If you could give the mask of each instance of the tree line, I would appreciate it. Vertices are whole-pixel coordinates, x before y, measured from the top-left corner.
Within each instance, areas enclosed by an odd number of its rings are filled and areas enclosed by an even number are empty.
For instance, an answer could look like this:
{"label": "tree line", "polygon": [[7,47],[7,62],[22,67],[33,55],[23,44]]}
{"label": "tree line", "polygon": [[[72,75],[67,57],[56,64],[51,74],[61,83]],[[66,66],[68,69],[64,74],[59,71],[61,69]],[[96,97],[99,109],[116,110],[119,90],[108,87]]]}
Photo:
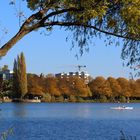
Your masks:
{"label": "tree line", "polygon": [[14,60],[13,73],[13,78],[9,80],[4,80],[0,79],[0,96],[1,98],[5,96],[7,96],[11,98],[22,99],[26,98],[29,99],[33,99],[35,96],[43,100],[41,101],[53,102],[58,101],[62,102],[65,101],[78,102],[76,101],[83,102],[81,101],[112,102],[125,102],[131,100],[139,100],[140,98],[140,79],[135,80],[131,79],[127,79],[122,77],[117,78],[109,77],[106,80],[104,77],[100,76],[93,78],[91,77],[88,84],[86,83],[85,82],[83,78],[79,78],[78,76],[70,76],[56,77],[52,74],[49,74],[45,76],[42,74],[38,75],[30,73],[26,74],[26,67],[25,58],[23,53],[22,53]]}
{"label": "tree line", "polygon": [[68,77],[58,78],[53,76],[49,77],[40,76],[33,74],[28,74],[28,92],[30,93],[43,95],[45,96],[46,94],[57,98],[61,97],[64,101],[64,99],[68,99],[70,102],[73,98],[75,101],[82,100],[86,100],[91,101],[89,100],[104,102],[108,101],[113,102],[124,102],[130,100],[139,100],[140,98],[140,79],[134,80],[129,80],[125,78],[121,77],[117,78],[109,77],[106,80],[104,77],[100,76],[93,79],[87,84],[85,84],[84,80],[77,77],[76,76],[67,78]]}
{"label": "tree line", "polygon": [[95,102],[124,102],[132,100],[139,100],[140,98],[140,79],[134,80],[129,80],[125,78],[121,77],[117,78],[109,77],[106,80],[104,77],[100,76],[93,79],[87,84],[85,84],[84,80],[77,77],[68,77],[58,78],[52,75],[47,75],[47,76],[32,74],[27,74],[27,86],[26,93],[21,90],[17,89],[18,88],[24,86],[18,83],[15,83],[15,79],[7,81],[0,81],[0,89],[1,97],[5,96],[9,96],[11,98],[25,98],[32,99],[36,96],[42,99],[42,101],[51,102],[61,102],[65,101],[76,102],[88,101]]}
{"label": "tree line", "polygon": [[100,99],[112,101],[121,101],[123,102],[127,100],[139,100],[140,96],[140,79],[134,80],[131,79],[129,80],[125,78],[121,77],[117,78],[109,77],[106,79],[103,77],[99,76],[94,79],[89,83],[89,87],[92,93],[92,98],[95,99]]}

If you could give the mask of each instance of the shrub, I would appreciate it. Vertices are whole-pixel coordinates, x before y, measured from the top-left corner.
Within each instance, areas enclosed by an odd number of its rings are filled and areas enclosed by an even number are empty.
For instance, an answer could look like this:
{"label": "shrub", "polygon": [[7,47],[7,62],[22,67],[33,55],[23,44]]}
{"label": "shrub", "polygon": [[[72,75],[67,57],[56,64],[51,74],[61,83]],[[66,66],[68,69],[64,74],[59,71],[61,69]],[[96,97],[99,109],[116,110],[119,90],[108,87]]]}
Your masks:
{"label": "shrub", "polygon": [[75,96],[74,95],[70,95],[70,102],[76,102],[77,100]]}
{"label": "shrub", "polygon": [[84,102],[84,99],[82,97],[78,97],[77,100],[79,102]]}
{"label": "shrub", "polygon": [[52,95],[51,98],[51,102],[56,102],[55,96]]}
{"label": "shrub", "polygon": [[124,96],[120,96],[119,99],[120,102],[126,102],[126,97]]}
{"label": "shrub", "polygon": [[58,97],[56,99],[57,102],[64,102],[64,97],[62,95]]}
{"label": "shrub", "polygon": [[102,102],[107,102],[108,101],[106,96],[105,95],[101,95],[99,101]]}
{"label": "shrub", "polygon": [[45,102],[51,102],[52,97],[51,96],[49,93],[47,93],[43,95],[42,101]]}

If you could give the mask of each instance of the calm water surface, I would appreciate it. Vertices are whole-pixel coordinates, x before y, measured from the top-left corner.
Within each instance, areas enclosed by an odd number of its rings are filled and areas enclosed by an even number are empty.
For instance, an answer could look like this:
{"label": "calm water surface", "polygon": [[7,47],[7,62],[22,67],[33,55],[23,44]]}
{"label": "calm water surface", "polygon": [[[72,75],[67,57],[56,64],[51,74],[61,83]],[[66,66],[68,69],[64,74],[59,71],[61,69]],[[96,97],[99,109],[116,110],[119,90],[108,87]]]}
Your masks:
{"label": "calm water surface", "polygon": [[109,108],[121,105],[121,104],[101,103],[50,103],[52,104],[44,103],[35,104],[15,103],[2,103],[0,106],[1,111],[0,112],[0,132],[2,132],[8,128],[13,127],[14,134],[8,137],[8,140],[119,140],[120,135],[120,131],[123,130],[127,134],[132,136],[136,136],[137,140],[140,140],[140,104],[136,103],[130,104],[125,104],[127,106],[131,106],[135,108],[132,110],[113,110]]}

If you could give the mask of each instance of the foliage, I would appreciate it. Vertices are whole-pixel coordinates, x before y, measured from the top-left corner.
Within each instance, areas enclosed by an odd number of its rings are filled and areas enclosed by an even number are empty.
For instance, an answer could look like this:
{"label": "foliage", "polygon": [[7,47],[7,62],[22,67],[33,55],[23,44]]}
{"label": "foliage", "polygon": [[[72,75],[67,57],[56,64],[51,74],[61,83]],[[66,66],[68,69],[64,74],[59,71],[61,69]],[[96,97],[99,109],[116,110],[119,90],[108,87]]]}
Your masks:
{"label": "foliage", "polygon": [[8,65],[4,65],[2,68],[2,71],[4,71],[8,70]]}
{"label": "foliage", "polygon": [[62,95],[63,95],[64,98],[67,98],[72,94],[76,96],[85,97],[91,96],[91,92],[89,88],[84,82],[82,79],[75,77],[68,78],[64,78],[48,77],[43,77],[43,78],[36,75],[30,74],[28,74],[28,91],[29,93],[33,93],[33,88],[35,93],[41,94],[48,93],[54,96],[58,97]]}
{"label": "foliage", "polygon": [[51,102],[51,95],[48,93],[44,94],[43,95],[42,101],[45,102]]}
{"label": "foliage", "polygon": [[121,95],[124,96],[122,95],[129,97],[131,95],[131,91],[132,91],[130,88],[130,84],[128,80],[124,78],[120,78],[122,77],[118,78],[117,80],[119,83],[121,87]]}
{"label": "foliage", "polygon": [[[91,100],[102,102],[109,102],[107,101],[114,102],[126,102],[127,100],[134,101],[136,101],[135,102],[140,100],[140,79],[134,80],[130,80],[120,77],[116,79],[112,77],[105,78],[100,76],[92,79],[88,84],[88,85],[84,83],[83,79],[76,76],[71,77],[67,78],[66,77],[60,78],[58,78],[54,76],[46,76],[48,77],[41,75],[39,76],[35,74],[29,74],[27,75],[28,85],[28,93],[26,97],[30,96],[31,97],[37,96],[42,97],[42,101],[51,102],[66,101],[79,102],[83,102],[83,100],[88,101],[88,100],[93,101]],[[0,79],[0,98],[7,96],[11,98],[14,97],[21,97],[21,93],[19,89],[18,79],[19,77],[17,69],[16,69],[18,65],[17,61],[15,61],[14,66],[14,74],[13,81],[11,80],[4,80]]]}
{"label": "foliage", "polygon": [[[49,32],[53,30],[56,25],[63,28],[67,31],[71,31],[73,36],[72,43],[72,47],[78,45],[81,55],[84,50],[88,50],[88,44],[91,40],[94,41],[93,38],[98,37],[102,37],[104,34],[106,37],[107,44],[112,44],[114,41],[117,45],[121,41],[123,42],[122,57],[123,59],[127,59],[128,62],[127,65],[131,65],[139,63],[140,58],[140,50],[139,52],[140,44],[140,23],[139,25],[140,17],[140,9],[139,11],[140,4],[140,0],[113,0],[115,1],[105,0],[78,0],[71,1],[73,0],[26,0],[27,6],[32,12],[32,15],[27,15],[28,18],[23,22],[20,29],[18,33],[5,44],[1,47],[0,52],[0,57],[6,54],[18,41],[31,32],[43,27],[46,29],[46,32]],[[10,5],[15,5],[17,2],[11,2]],[[114,37],[118,38],[115,41]],[[20,17],[24,14],[20,15]],[[25,4],[25,2],[22,3]]]}
{"label": "foliage", "polygon": [[56,102],[55,96],[51,96],[51,102]]}
{"label": "foliage", "polygon": [[47,77],[49,78],[45,78],[44,81],[44,87],[46,91],[46,92],[50,93],[55,96],[60,96],[61,94],[59,89],[58,88],[58,82],[57,78],[53,77]]}
{"label": "foliage", "polygon": [[70,77],[68,82],[70,87],[70,92],[74,94],[76,96],[84,97],[91,96],[91,93],[89,87],[85,84],[84,80],[75,76],[76,77],[72,76],[74,77]]}
{"label": "foliage", "polygon": [[124,96],[120,96],[119,99],[120,102],[126,102],[126,97]]}
{"label": "foliage", "polygon": [[102,102],[107,102],[108,101],[106,96],[105,95],[101,95],[99,101]]}
{"label": "foliage", "polygon": [[119,95],[121,91],[121,87],[116,79],[112,77],[108,77],[107,80],[109,83],[112,93],[114,97],[119,96]]}
{"label": "foliage", "polygon": [[89,84],[90,90],[91,88],[92,96],[93,96],[98,99],[102,94],[108,96],[108,98],[111,94],[111,88],[110,88],[108,83],[106,82],[105,78],[104,78],[100,76],[101,77],[97,77],[90,82]]}
{"label": "foliage", "polygon": [[4,80],[4,82],[1,78],[0,83],[0,96],[1,98],[5,96],[11,97],[14,95],[12,94],[13,82],[10,80]]}
{"label": "foliage", "polygon": [[77,100],[75,96],[74,95],[70,95],[70,100],[69,98],[70,102],[76,102]]}
{"label": "foliage", "polygon": [[[61,101],[67,100],[70,101],[75,102],[79,100],[77,99],[84,100],[92,100],[92,99],[97,101],[104,102],[110,101],[111,102],[119,102],[117,101],[125,102],[129,97],[131,100],[135,100],[135,99],[139,100],[140,94],[140,80],[128,80],[124,78],[120,78],[122,77],[116,79],[112,77],[110,77],[106,79],[103,77],[95,77],[97,78],[91,80],[88,85],[84,83],[84,81],[80,78],[76,77],[64,78],[66,77],[61,78],[51,77],[41,77],[37,75],[33,74],[28,74],[28,93],[30,93],[34,95],[40,95],[42,96],[44,101],[46,100],[53,101],[53,102],[60,101],[59,99],[63,99]],[[48,100],[47,98],[46,96],[48,96]],[[50,98],[51,95],[51,100]]]}
{"label": "foliage", "polygon": [[13,134],[13,128],[12,127],[8,129],[7,130],[1,133],[0,140],[5,140],[9,137],[8,136]]}
{"label": "foliage", "polygon": [[58,86],[61,93],[65,96],[69,96],[71,93],[71,91],[68,79],[65,77],[63,78],[59,78],[58,81]]}
{"label": "foliage", "polygon": [[[100,98],[102,95],[107,97],[111,102],[117,101],[126,102],[126,99],[131,98],[132,100],[135,99],[139,100],[140,94],[140,82],[138,81],[140,81],[138,78],[135,82],[135,80],[128,80],[124,78],[121,77],[116,79],[112,77],[110,77],[106,79],[105,79],[102,77],[97,77],[94,79],[88,84],[90,89],[92,93],[93,99],[100,99]],[[109,86],[108,85],[108,90],[110,94],[106,94],[105,85],[107,82]],[[111,96],[108,96],[109,95]]]}
{"label": "foliage", "polygon": [[17,57],[17,61],[15,58],[14,65],[13,72],[14,70],[13,79],[13,89],[14,87],[13,91],[15,92],[15,97],[18,98],[24,97],[24,96],[27,92],[27,82],[26,67],[25,58],[23,53],[21,53],[20,56]]}
{"label": "foliage", "polygon": [[64,97],[62,95],[58,97],[56,97],[56,101],[59,102],[64,102]]}
{"label": "foliage", "polygon": [[84,102],[84,99],[81,97],[77,97],[77,102],[81,102],[80,103]]}

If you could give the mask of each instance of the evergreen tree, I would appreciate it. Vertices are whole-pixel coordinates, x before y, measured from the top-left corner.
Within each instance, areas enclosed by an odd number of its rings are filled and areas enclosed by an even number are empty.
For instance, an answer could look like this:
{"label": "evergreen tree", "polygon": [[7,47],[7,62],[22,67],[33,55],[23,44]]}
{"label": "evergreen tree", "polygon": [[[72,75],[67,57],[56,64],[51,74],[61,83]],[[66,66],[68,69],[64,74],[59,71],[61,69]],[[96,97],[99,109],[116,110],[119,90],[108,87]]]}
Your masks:
{"label": "evergreen tree", "polygon": [[[20,92],[19,91],[19,78],[18,69],[18,65],[17,60],[19,59],[16,60],[15,58],[14,62],[13,73],[14,71],[13,76],[13,89],[14,97],[16,98],[20,98],[21,96]],[[18,57],[17,56],[17,58],[18,58]]]}
{"label": "evergreen tree", "polygon": [[19,65],[20,63],[19,67],[20,66],[19,68],[20,72],[19,70],[20,74],[20,84],[21,88],[20,86],[20,91],[23,97],[27,92],[27,81],[26,68],[25,58],[23,52],[22,52],[20,56],[20,58]]}
{"label": "evergreen tree", "polygon": [[14,71],[13,80],[13,88],[15,95],[14,93],[14,97],[19,98],[25,97],[24,96],[27,92],[27,82],[26,67],[25,58],[23,53],[21,53],[20,56],[17,57],[17,61],[15,58],[14,62],[14,66],[13,71]]}

